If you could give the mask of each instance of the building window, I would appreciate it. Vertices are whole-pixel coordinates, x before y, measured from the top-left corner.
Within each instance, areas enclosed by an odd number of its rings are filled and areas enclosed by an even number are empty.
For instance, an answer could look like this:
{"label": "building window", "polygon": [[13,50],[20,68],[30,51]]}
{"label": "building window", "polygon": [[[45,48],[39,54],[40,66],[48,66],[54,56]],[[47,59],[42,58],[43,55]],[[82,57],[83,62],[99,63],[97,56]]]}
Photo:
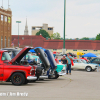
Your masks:
{"label": "building window", "polygon": [[53,30],[53,28],[48,28],[48,30]]}
{"label": "building window", "polygon": [[92,50],[95,51],[99,51],[97,50]]}
{"label": "building window", "polygon": [[32,27],[32,30],[35,30],[35,27]]}
{"label": "building window", "polygon": [[8,47],[10,47],[10,36],[8,39]]}
{"label": "building window", "polygon": [[6,47],[6,35],[5,37],[5,49]]}
{"label": "building window", "polygon": [[8,17],[8,23],[11,23],[11,19],[12,18]]}
{"label": "building window", "polygon": [[3,37],[1,35],[1,48],[4,46],[2,45],[3,43]]}
{"label": "building window", "polygon": [[52,49],[56,51],[58,49]]}
{"label": "building window", "polygon": [[5,16],[5,22],[7,22],[7,16]]}
{"label": "building window", "polygon": [[82,51],[86,51],[88,50],[84,50]]}
{"label": "building window", "polygon": [[73,49],[73,51],[78,51],[75,49]]}
{"label": "building window", "polygon": [[3,15],[1,15],[1,21],[3,21]]}

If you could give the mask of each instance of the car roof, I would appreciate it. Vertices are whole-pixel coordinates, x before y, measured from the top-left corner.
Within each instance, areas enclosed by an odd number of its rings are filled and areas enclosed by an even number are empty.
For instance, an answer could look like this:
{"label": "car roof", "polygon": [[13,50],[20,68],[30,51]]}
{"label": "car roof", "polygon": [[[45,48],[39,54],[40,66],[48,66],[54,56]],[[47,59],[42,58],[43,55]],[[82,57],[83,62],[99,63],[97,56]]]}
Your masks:
{"label": "car roof", "polygon": [[5,52],[9,52],[6,50],[0,50],[1,53]]}

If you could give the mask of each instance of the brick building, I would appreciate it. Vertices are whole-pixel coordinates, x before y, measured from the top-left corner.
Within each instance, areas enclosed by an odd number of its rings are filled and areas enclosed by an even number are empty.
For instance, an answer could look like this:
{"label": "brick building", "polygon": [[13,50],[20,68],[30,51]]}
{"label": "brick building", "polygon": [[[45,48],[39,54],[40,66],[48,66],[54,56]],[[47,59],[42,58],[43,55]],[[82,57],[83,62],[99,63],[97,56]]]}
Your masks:
{"label": "brick building", "polygon": [[12,46],[11,45],[11,33],[12,19],[12,12],[10,8],[6,9],[0,8],[0,48],[4,48]]}
{"label": "brick building", "polygon": [[[24,36],[26,35],[19,35],[19,39],[20,47],[28,46],[37,47],[42,47],[46,49],[48,49],[59,52],[62,52],[63,44],[63,40],[55,40],[51,39],[47,40],[43,37],[41,36],[43,35],[35,36],[31,35],[27,36],[28,35]],[[81,52],[86,53],[90,52],[93,53],[100,53],[100,45],[99,47],[100,43],[100,40],[65,40],[65,44],[66,52],[71,52],[77,54],[77,52]],[[12,35],[12,42],[13,42],[15,47],[18,46],[18,35]]]}

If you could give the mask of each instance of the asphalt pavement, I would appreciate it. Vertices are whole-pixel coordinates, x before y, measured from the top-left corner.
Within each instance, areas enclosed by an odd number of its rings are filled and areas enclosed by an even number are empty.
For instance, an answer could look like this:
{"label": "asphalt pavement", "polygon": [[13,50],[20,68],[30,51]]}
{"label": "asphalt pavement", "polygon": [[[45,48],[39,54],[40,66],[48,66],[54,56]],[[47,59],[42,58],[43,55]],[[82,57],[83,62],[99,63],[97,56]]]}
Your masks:
{"label": "asphalt pavement", "polygon": [[0,82],[0,100],[100,100],[100,68],[98,72],[97,71],[91,72],[87,72],[83,70],[72,70],[72,75],[69,75],[61,76],[57,79],[47,79],[39,81],[37,81],[33,83],[28,83],[27,85],[17,86],[12,85],[10,82]]}

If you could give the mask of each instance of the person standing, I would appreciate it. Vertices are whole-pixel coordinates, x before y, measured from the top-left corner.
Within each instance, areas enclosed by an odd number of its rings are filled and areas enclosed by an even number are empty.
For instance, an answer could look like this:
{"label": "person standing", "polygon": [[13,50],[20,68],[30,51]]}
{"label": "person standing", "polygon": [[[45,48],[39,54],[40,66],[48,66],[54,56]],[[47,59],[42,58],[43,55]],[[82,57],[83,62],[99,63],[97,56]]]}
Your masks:
{"label": "person standing", "polygon": [[85,58],[83,57],[80,59],[83,59],[88,62],[89,61]]}
{"label": "person standing", "polygon": [[65,70],[67,68],[68,60],[67,62],[66,55],[63,55],[63,58],[61,58],[61,63],[65,65]]}
{"label": "person standing", "polygon": [[70,57],[69,53],[67,53],[67,57],[66,58],[68,62],[68,66],[66,68],[66,74],[68,74],[68,69],[69,71],[70,76],[71,74],[71,60],[73,60],[71,56]]}
{"label": "person standing", "polygon": [[59,63],[59,61],[57,55],[55,59],[55,60],[58,65]]}

